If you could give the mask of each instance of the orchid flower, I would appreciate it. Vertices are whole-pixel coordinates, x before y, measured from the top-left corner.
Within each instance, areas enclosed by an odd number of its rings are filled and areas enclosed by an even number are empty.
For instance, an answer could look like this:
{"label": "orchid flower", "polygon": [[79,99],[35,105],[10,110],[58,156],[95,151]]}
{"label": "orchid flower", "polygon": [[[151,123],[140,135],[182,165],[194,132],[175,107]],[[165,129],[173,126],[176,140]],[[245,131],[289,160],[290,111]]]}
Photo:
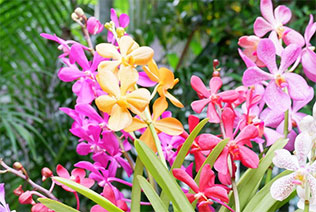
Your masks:
{"label": "orchid flower", "polygon": [[[231,177],[229,174],[229,168],[230,162],[234,169],[234,163],[232,161],[239,160],[248,168],[257,168],[259,163],[259,158],[257,154],[248,148],[243,145],[246,145],[252,148],[251,139],[255,139],[258,135],[258,129],[253,125],[248,125],[242,129],[235,139],[233,133],[233,129],[234,121],[236,116],[231,108],[224,108],[224,110],[222,113],[221,119],[223,123],[224,133],[224,139],[229,137],[229,141],[217,159],[214,165],[215,170],[217,170],[220,181],[224,184],[231,184]],[[198,140],[198,144],[202,150],[212,150],[222,139],[218,137],[211,134],[201,134]],[[228,161],[228,156],[230,156],[232,160],[231,162]]]}
{"label": "orchid flower", "polygon": [[[151,121],[155,128],[157,132],[157,133],[162,132],[163,132],[169,135],[180,135],[183,131],[183,127],[181,123],[176,119],[172,117],[168,117],[160,119],[159,118],[166,109],[167,109],[168,105],[167,101],[164,97],[160,97],[154,102],[153,109],[153,114],[152,121]],[[147,144],[153,151],[157,151],[155,143],[149,128],[148,127],[139,139]],[[139,119],[134,117],[132,123],[126,129],[125,127],[125,131],[130,132],[138,130],[142,128],[146,128],[148,126],[146,121],[143,121]]]}
{"label": "orchid flower", "polygon": [[222,204],[224,202],[228,203],[229,200],[226,189],[219,185],[214,184],[215,182],[215,175],[211,168],[209,164],[206,164],[202,169],[200,178],[199,187],[195,182],[184,169],[173,169],[172,171],[174,176],[179,180],[185,183],[192,189],[194,193],[187,193],[185,194],[191,203],[196,200],[198,201],[198,207],[199,211],[210,212],[215,211],[211,206],[213,203],[213,201],[218,202]]}
{"label": "orchid flower", "polygon": [[101,62],[98,68],[98,72],[108,71],[112,71],[116,73],[118,69],[118,66],[123,65],[121,66],[129,67],[130,71],[138,72],[134,68],[135,65],[145,65],[153,59],[154,51],[150,47],[144,46],[140,47],[130,36],[122,36],[118,42],[120,53],[114,45],[107,43],[102,43],[97,45],[96,48],[98,54],[105,58],[113,59],[112,60],[106,61]]}
{"label": "orchid flower", "polygon": [[191,78],[191,84],[192,88],[196,91],[198,95],[201,99],[196,101],[192,102],[191,106],[193,110],[197,113],[201,113],[205,106],[208,104],[207,111],[207,117],[209,118],[209,122],[212,123],[218,123],[220,122],[220,118],[216,110],[216,106],[222,108],[222,102],[227,103],[231,103],[235,101],[239,96],[238,92],[233,90],[226,91],[219,93],[218,92],[222,85],[222,81],[220,77],[212,77],[209,83],[209,85],[210,89],[208,90],[205,86],[202,81],[199,77],[193,75]]}
{"label": "orchid flower", "polygon": [[284,26],[283,25],[288,23],[292,16],[291,11],[288,7],[283,5],[276,7],[273,14],[273,9],[272,0],[260,0],[260,7],[261,13],[264,18],[260,17],[257,18],[254,24],[254,33],[259,37],[263,37],[267,32],[272,31],[270,37],[278,37],[283,40],[286,45],[292,44],[296,44],[301,47],[304,45],[304,41],[303,37],[299,33],[292,29]]}
{"label": "orchid flower", "polygon": [[[57,175],[63,178],[68,179],[69,179],[84,186],[88,188],[92,187],[94,184],[94,180],[89,178],[85,178],[86,173],[83,169],[77,168],[73,169],[70,176],[69,172],[61,165],[59,163],[56,168]],[[76,191],[68,187],[57,181],[55,181],[56,184],[62,186],[63,189],[70,192],[76,192]]]}
{"label": "orchid flower", "polygon": [[[307,156],[312,148],[312,142],[310,137],[307,132],[303,132],[296,137],[295,146],[295,155],[291,155],[291,153],[284,149],[276,150],[273,160],[274,165],[280,168],[290,170],[295,172],[288,175],[282,177],[276,180],[272,185],[270,189],[271,194],[274,199],[281,201],[287,198],[293,191],[297,187],[304,190],[310,188],[311,197],[305,197],[305,200],[309,200],[311,206],[316,206],[316,178],[313,176],[316,172],[316,160],[312,163],[307,163]],[[310,208],[311,212],[312,211],[316,210],[316,208]]]}
{"label": "orchid flower", "polygon": [[[257,51],[259,59],[268,67],[270,73],[265,72],[257,67],[249,67],[244,73],[242,81],[245,86],[256,85],[254,84],[260,83],[266,80],[270,80],[265,92],[264,99],[267,104],[270,108],[277,109],[283,112],[290,108],[291,102],[291,98],[295,100],[303,100],[307,98],[306,93],[308,93],[309,87],[303,77],[297,74],[293,73],[286,72],[289,66],[297,59],[300,54],[301,50],[297,45],[293,44],[286,47],[282,53],[281,58],[281,63],[279,68],[277,68],[276,61],[276,54],[275,47],[273,43],[270,39],[262,39],[258,45]],[[288,94],[283,90],[287,88]]]}
{"label": "orchid flower", "polygon": [[104,26],[100,23],[99,19],[98,21],[95,17],[90,17],[87,21],[87,29],[90,34],[94,35],[100,33],[104,28]]}
{"label": "orchid flower", "polygon": [[184,107],[183,105],[178,99],[168,92],[168,90],[173,88],[179,81],[179,78],[175,79],[174,76],[173,72],[168,69],[163,67],[158,69],[158,67],[154,61],[155,60],[153,60],[148,63],[148,67],[144,66],[143,67],[144,70],[147,75],[151,81],[158,83],[156,87],[157,90],[160,96],[168,98],[171,102],[171,103],[180,108]]}
{"label": "orchid flower", "polygon": [[[119,79],[115,76],[113,72],[107,71],[99,72],[96,77],[102,89],[110,95],[99,96],[95,101],[96,105],[100,110],[109,114],[110,116],[108,123],[109,128],[114,131],[118,131],[123,129],[129,126],[132,122],[132,117],[129,111],[130,110],[137,114],[144,111],[149,103],[150,99],[150,92],[143,88],[132,91],[128,93],[128,90],[132,88],[136,83],[138,78],[138,74],[134,72],[131,72],[127,69],[122,68],[118,75]],[[120,86],[119,86],[119,80],[120,80]]]}
{"label": "orchid flower", "polygon": [[311,80],[314,82],[316,82],[316,68],[315,70],[316,64],[316,55],[314,51],[315,49],[315,47],[311,45],[310,40],[315,33],[316,29],[316,22],[313,22],[313,16],[311,13],[309,22],[305,30],[304,39],[305,37],[305,44],[306,46],[302,51],[301,57],[302,55],[301,61],[305,75]]}
{"label": "orchid flower", "polygon": [[0,183],[0,211],[3,212],[9,212],[11,211],[8,204],[6,203],[5,198],[5,194],[4,185],[5,185],[4,183]]}
{"label": "orchid flower", "polygon": [[256,36],[252,35],[250,36],[241,36],[243,37],[239,38],[238,45],[244,48],[243,53],[252,61],[259,67],[265,67],[265,65],[257,56],[257,46],[260,40],[260,38]]}
{"label": "orchid flower", "polygon": [[298,124],[299,127],[302,132],[307,132],[311,138],[315,145],[316,145],[316,111],[316,103],[315,101],[313,108],[313,114],[312,116],[310,115],[304,117]]}
{"label": "orchid flower", "polygon": [[[115,24],[115,28],[126,28],[128,25],[130,20],[128,15],[123,13],[123,14],[120,15],[118,20],[117,14],[115,10],[116,9],[111,8],[111,19],[114,23]],[[107,36],[107,41],[113,44],[115,43],[115,38],[112,32],[109,29]]]}

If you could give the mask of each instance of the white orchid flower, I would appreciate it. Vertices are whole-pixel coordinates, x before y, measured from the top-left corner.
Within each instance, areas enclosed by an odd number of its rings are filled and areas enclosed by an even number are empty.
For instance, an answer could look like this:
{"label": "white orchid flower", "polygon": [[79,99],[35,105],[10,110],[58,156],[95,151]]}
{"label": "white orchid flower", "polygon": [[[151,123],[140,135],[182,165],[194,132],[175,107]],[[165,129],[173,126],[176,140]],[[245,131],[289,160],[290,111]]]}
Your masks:
{"label": "white orchid flower", "polygon": [[316,143],[316,103],[315,101],[313,108],[313,116],[309,115],[304,117],[298,124],[300,131],[305,132],[307,132],[311,137],[313,142]]}
{"label": "white orchid flower", "polygon": [[297,190],[304,190],[308,187],[310,190],[311,197],[307,197],[303,196],[302,197],[310,201],[310,205],[313,206],[316,202],[316,161],[311,164],[307,162],[307,156],[312,148],[312,142],[311,138],[307,132],[303,132],[296,137],[295,146],[295,155],[291,155],[289,151],[284,149],[276,150],[273,160],[274,165],[281,168],[293,171],[293,173],[280,178],[273,183],[270,189],[270,193],[274,199],[281,201],[287,198],[293,191],[296,187],[300,188]]}

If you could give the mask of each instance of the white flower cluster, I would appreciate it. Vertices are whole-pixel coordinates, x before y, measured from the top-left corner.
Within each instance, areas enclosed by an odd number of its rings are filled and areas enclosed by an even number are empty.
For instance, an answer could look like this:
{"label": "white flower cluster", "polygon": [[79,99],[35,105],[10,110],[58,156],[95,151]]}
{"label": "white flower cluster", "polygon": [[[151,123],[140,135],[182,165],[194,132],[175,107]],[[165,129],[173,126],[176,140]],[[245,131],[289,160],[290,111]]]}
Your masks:
{"label": "white flower cluster", "polygon": [[303,209],[305,204],[305,200],[309,200],[309,210],[316,212],[316,153],[315,155],[316,147],[316,102],[313,108],[313,116],[306,116],[299,124],[299,128],[302,132],[296,137],[295,144],[295,151],[293,156],[289,151],[284,149],[276,150],[273,160],[274,165],[277,167],[293,171],[293,173],[282,177],[276,180],[272,185],[270,189],[271,194],[274,199],[281,201],[285,199],[292,193],[295,188],[300,199],[298,203],[299,208]]}

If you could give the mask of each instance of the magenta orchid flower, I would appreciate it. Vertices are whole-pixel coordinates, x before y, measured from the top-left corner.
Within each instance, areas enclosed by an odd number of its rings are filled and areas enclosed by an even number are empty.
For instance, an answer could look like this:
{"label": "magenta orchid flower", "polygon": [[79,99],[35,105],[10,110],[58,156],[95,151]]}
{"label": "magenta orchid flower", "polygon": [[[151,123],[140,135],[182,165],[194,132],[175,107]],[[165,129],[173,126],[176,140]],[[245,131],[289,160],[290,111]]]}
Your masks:
{"label": "magenta orchid flower", "polygon": [[[217,159],[214,165],[215,170],[217,170],[220,181],[224,184],[231,184],[231,178],[228,167],[228,156],[230,156],[232,160],[231,162],[234,169],[234,164],[232,161],[236,160],[240,160],[242,164],[249,168],[257,168],[259,161],[258,155],[254,152],[248,148],[243,145],[246,145],[252,147],[251,141],[249,140],[255,139],[258,135],[258,129],[253,125],[248,125],[242,129],[235,139],[234,136],[233,130],[234,122],[236,116],[232,109],[225,107],[221,117],[225,131],[224,139],[229,138],[230,139],[220,155]],[[212,150],[222,139],[218,137],[211,134],[202,134],[198,140],[198,144],[202,150]]]}
{"label": "magenta orchid flower", "polygon": [[8,204],[6,203],[5,198],[5,194],[4,185],[5,185],[4,183],[0,183],[0,211],[3,212],[9,212],[11,211]]}
{"label": "magenta orchid flower", "polygon": [[94,17],[90,17],[87,21],[87,29],[90,34],[94,35],[99,33],[103,31],[104,27],[100,22],[99,20]]}
{"label": "magenta orchid flower", "polygon": [[49,40],[55,41],[56,42],[60,44],[60,46],[58,46],[58,49],[63,51],[63,54],[60,55],[59,58],[63,58],[69,55],[70,53],[71,46],[74,44],[80,45],[82,48],[88,50],[89,48],[77,42],[72,40],[68,40],[66,41],[58,37],[54,34],[55,35],[51,35],[46,33],[42,33],[39,35]]}
{"label": "magenta orchid flower", "polygon": [[185,170],[181,169],[173,169],[172,171],[175,178],[185,183],[192,189],[194,193],[187,193],[185,194],[191,203],[196,200],[198,201],[198,207],[199,211],[210,212],[214,211],[214,208],[211,207],[213,201],[218,202],[222,204],[226,207],[227,206],[224,202],[228,203],[229,200],[226,189],[219,185],[215,184],[215,175],[211,168],[209,164],[206,164],[202,169],[200,178],[199,187],[195,182]]}
{"label": "magenta orchid flower", "polygon": [[[126,28],[128,25],[130,20],[128,15],[124,13],[119,16],[119,19],[115,10],[115,9],[112,8],[111,11],[111,19],[114,23],[116,28],[123,27],[121,28]],[[114,44],[115,40],[115,38],[112,32],[110,31],[108,31],[107,40],[109,42],[113,44]]]}
{"label": "magenta orchid flower", "polygon": [[226,91],[219,93],[218,92],[222,85],[222,81],[220,77],[212,77],[209,83],[209,90],[207,89],[202,81],[199,77],[193,75],[191,78],[191,85],[192,87],[197,93],[200,98],[201,99],[193,102],[192,102],[191,106],[193,110],[197,113],[201,113],[205,106],[208,105],[207,110],[207,117],[209,118],[209,122],[212,123],[218,123],[220,122],[220,118],[216,110],[216,106],[222,108],[222,103],[231,103],[235,101],[238,97],[239,96],[238,92],[237,92],[233,90]]}
{"label": "magenta orchid flower", "polygon": [[[270,72],[268,73],[254,66],[250,67],[244,72],[242,81],[245,86],[256,85],[254,84],[261,83],[266,80],[270,80],[266,88],[264,99],[267,104],[270,108],[277,109],[283,112],[290,108],[291,102],[291,98],[295,100],[302,100],[306,99],[306,94],[308,93],[309,87],[303,77],[297,74],[288,72],[288,67],[296,61],[299,56],[301,51],[300,47],[294,44],[287,46],[284,50],[281,55],[281,63],[279,68],[277,68],[276,61],[276,52],[275,47],[273,43],[270,39],[263,39],[259,42],[257,51],[259,59],[265,63]],[[287,88],[288,94],[283,90]]]}
{"label": "magenta orchid flower", "polygon": [[[290,170],[295,172],[278,179],[273,183],[270,189],[271,194],[274,199],[281,201],[287,198],[293,191],[297,186],[298,191],[301,189],[305,191],[307,185],[310,189],[311,193],[311,197],[307,197],[306,198],[304,194],[305,200],[310,200],[310,210],[313,211],[316,209],[316,178],[313,176],[316,172],[316,160],[311,164],[307,161],[307,157],[312,148],[312,142],[310,136],[306,133],[303,132],[296,137],[295,146],[295,150],[296,154],[293,155],[288,151],[284,149],[276,150],[273,160],[274,165],[280,168]],[[305,193],[305,192],[298,192],[301,193]]]}
{"label": "magenta orchid flower", "polygon": [[302,55],[301,61],[305,75],[311,80],[314,82],[316,82],[316,55],[314,51],[315,47],[312,46],[310,42],[311,37],[315,34],[316,28],[316,22],[313,22],[313,15],[310,15],[310,20],[305,30],[304,39],[305,37],[305,44],[306,46],[302,51],[301,57]]}
{"label": "magenta orchid flower", "polygon": [[[70,176],[69,172],[61,165],[59,163],[56,168],[57,175],[60,177],[71,180],[88,188],[91,188],[94,184],[94,180],[89,178],[85,178],[86,173],[85,170],[78,168],[73,169]],[[57,181],[55,181],[56,184],[62,186],[63,189],[70,192],[76,192],[76,191],[62,184]]]}

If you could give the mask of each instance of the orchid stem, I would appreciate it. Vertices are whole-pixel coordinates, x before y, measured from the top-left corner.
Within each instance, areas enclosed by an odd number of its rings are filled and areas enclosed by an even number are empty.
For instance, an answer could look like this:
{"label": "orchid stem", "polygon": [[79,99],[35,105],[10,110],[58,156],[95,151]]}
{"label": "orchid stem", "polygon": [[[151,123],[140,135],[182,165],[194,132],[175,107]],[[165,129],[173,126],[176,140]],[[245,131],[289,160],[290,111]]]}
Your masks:
{"label": "orchid stem", "polygon": [[228,165],[229,173],[231,177],[233,193],[235,201],[235,206],[236,212],[240,212],[240,207],[238,191],[235,179],[235,177],[233,177],[233,165],[232,167],[233,160],[232,162],[231,157],[232,156],[228,155]]}
{"label": "orchid stem", "polygon": [[305,212],[309,212],[309,200],[305,200],[304,211]]}
{"label": "orchid stem", "polygon": [[289,110],[286,110],[284,114],[284,138],[286,139],[288,135],[289,131],[288,133],[288,128],[289,114]]}
{"label": "orchid stem", "polygon": [[310,188],[308,183],[306,181],[305,188],[305,201],[304,208],[304,212],[309,212],[309,204],[310,192]]}
{"label": "orchid stem", "polygon": [[134,170],[134,163],[132,159],[128,153],[128,152],[125,151],[124,145],[121,139],[115,134],[115,135],[117,138],[118,139],[121,150],[121,151],[123,155],[127,160],[131,168]]}

